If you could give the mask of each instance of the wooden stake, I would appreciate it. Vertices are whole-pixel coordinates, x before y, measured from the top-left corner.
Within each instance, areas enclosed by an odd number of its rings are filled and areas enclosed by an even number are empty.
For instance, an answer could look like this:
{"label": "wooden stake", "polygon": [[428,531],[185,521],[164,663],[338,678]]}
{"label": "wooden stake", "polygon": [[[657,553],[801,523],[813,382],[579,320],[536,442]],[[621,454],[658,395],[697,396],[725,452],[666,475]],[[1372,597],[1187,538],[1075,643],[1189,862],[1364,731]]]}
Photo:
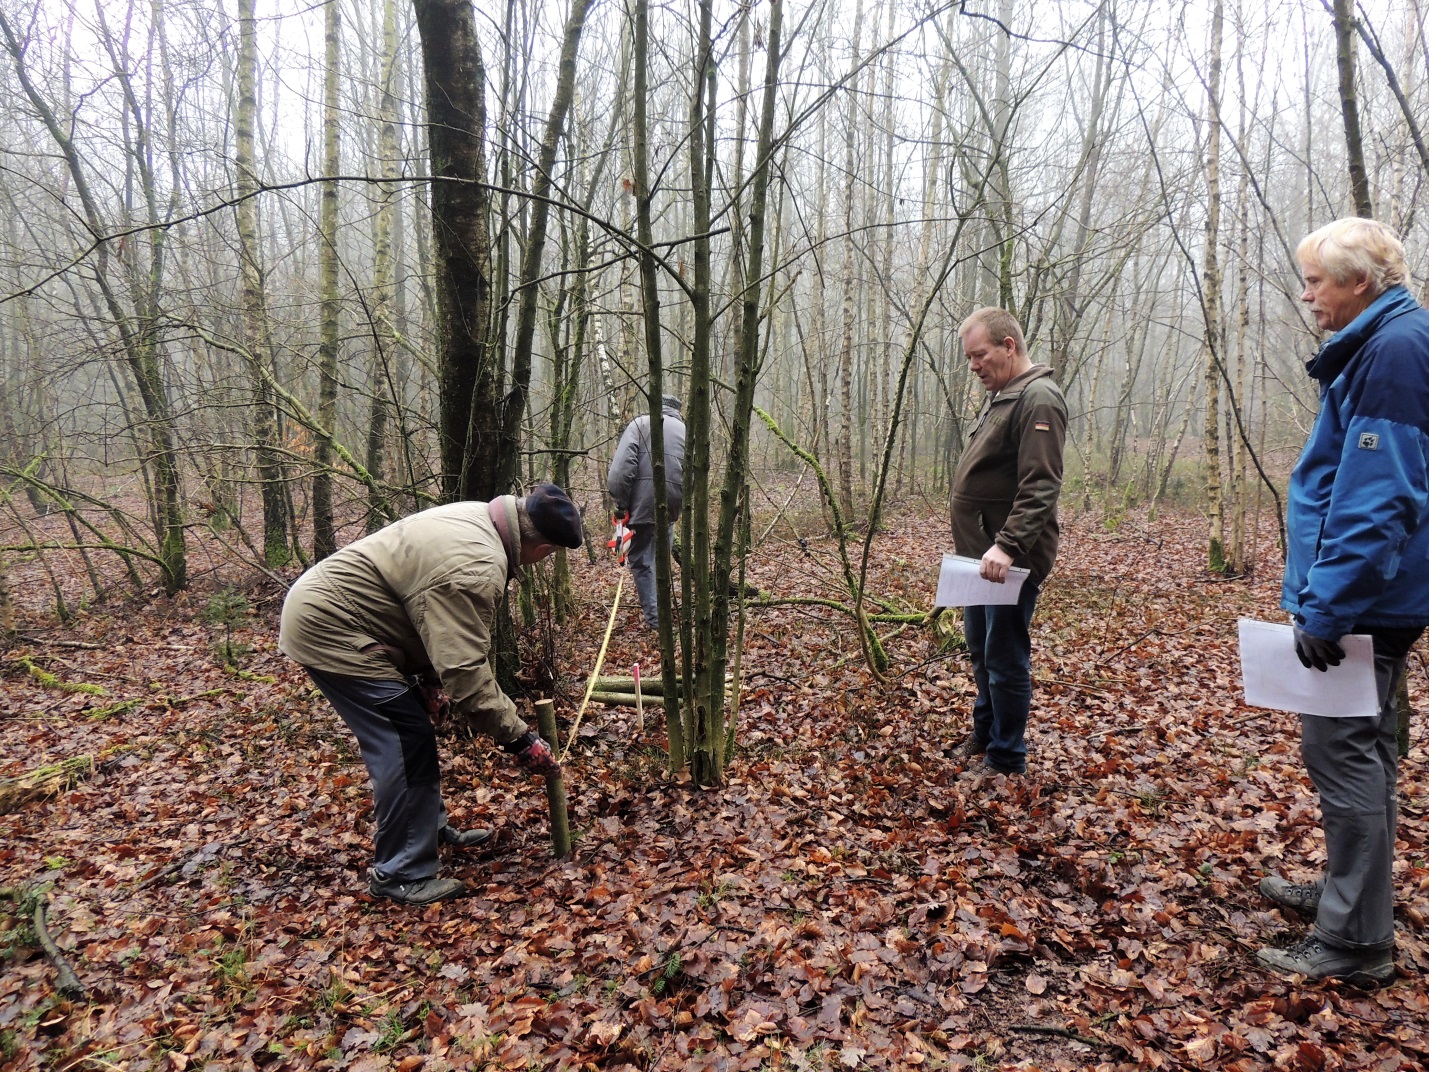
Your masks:
{"label": "wooden stake", "polygon": [[[571,854],[571,849],[566,792],[562,773],[546,776],[546,791],[550,816],[553,850],[557,859],[567,859]],[[555,754],[559,754],[559,744],[554,699],[537,700],[535,705],[540,733]]]}
{"label": "wooden stake", "polygon": [[633,680],[636,700],[637,722],[637,732],[643,736],[645,729],[639,664],[635,663],[633,669]]}

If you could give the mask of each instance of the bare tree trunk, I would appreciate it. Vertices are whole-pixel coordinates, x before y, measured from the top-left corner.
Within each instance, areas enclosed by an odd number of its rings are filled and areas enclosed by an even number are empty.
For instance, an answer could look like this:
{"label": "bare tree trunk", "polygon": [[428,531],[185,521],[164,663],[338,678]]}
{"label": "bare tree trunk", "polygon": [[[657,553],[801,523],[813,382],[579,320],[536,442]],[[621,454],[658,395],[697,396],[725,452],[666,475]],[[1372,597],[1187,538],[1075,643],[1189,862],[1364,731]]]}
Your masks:
{"label": "bare tree trunk", "polygon": [[424,58],[428,140],[433,180],[430,193],[436,255],[441,451],[444,495],[449,499],[489,500],[506,489],[498,484],[497,474],[514,471],[516,459],[504,457],[498,393],[500,387],[499,348],[491,342],[491,244],[488,229],[490,198],[485,186],[485,69],[470,0],[413,0]]}
{"label": "bare tree trunk", "polygon": [[334,178],[340,171],[339,76],[341,21],[338,4],[328,3],[325,13],[325,58],[323,148],[323,169],[330,178],[322,183],[320,223],[320,321],[318,422],[323,431],[315,445],[315,470],[312,493],[314,558],[321,559],[337,550],[332,504],[332,437],[335,433],[340,337],[340,301],[338,291],[338,184]]}
{"label": "bare tree trunk", "polygon": [[273,366],[265,295],[257,196],[258,182],[254,135],[256,115],[257,37],[254,0],[239,0],[238,95],[235,114],[236,225],[239,245],[242,336],[252,395],[251,432],[263,510],[263,554],[268,566],[286,565],[293,557],[289,534],[291,512],[284,471],[278,448],[278,424],[275,398],[270,386]]}
{"label": "bare tree trunk", "polygon": [[366,466],[375,483],[369,492],[366,531],[370,533],[381,526],[387,498],[376,490],[386,468],[386,438],[392,404],[400,400],[391,377],[399,345],[395,311],[396,266],[395,234],[399,219],[396,182],[400,169],[398,141],[398,62],[397,0],[382,0],[382,28],[379,64],[380,94],[378,109],[378,166],[382,181],[377,185],[379,200],[374,222],[373,277],[373,347],[367,427]]}
{"label": "bare tree trunk", "polygon": [[517,482],[521,423],[525,415],[530,386],[532,357],[539,298],[539,278],[549,216],[552,179],[557,149],[562,136],[574,89],[577,53],[590,0],[572,0],[565,28],[558,68],[558,77],[541,144],[532,183],[529,224],[518,284],[520,293],[516,332],[507,393],[502,403],[501,453],[507,467],[498,476],[498,485],[512,486]]}
{"label": "bare tree trunk", "polygon": [[855,203],[861,170],[858,165],[858,124],[856,120],[859,104],[861,30],[863,18],[863,0],[855,0],[850,65],[853,72],[845,94],[848,104],[844,130],[843,235],[842,245],[844,256],[841,274],[841,333],[838,356],[839,420],[835,449],[837,464],[839,501],[843,516],[851,521],[853,517],[853,466],[852,443],[855,419],[852,391],[855,308],[855,284],[862,274],[859,270],[855,231]]}
{"label": "bare tree trunk", "polygon": [[1365,163],[1355,80],[1354,18],[1353,0],[1333,0],[1332,12],[1335,30],[1339,95],[1346,142],[1347,164],[1356,216],[1372,217],[1373,209]]}
{"label": "bare tree trunk", "polygon": [[1207,204],[1203,277],[1203,341],[1205,401],[1203,443],[1209,534],[1208,564],[1210,569],[1220,572],[1226,569],[1224,546],[1224,507],[1222,490],[1219,416],[1221,336],[1221,273],[1218,250],[1221,202],[1220,185],[1220,105],[1223,31],[1223,1],[1215,0],[1212,13],[1207,113],[1207,149],[1206,166]]}
{"label": "bare tree trunk", "polygon": [[[722,727],[725,707],[724,673],[728,660],[728,635],[730,620],[731,572],[742,492],[748,475],[749,434],[754,410],[754,393],[760,358],[761,295],[763,283],[769,179],[773,170],[774,132],[782,41],[783,0],[770,0],[766,47],[766,67],[746,232],[748,257],[742,301],[742,335],[735,376],[730,435],[715,538],[712,545],[710,606],[708,618],[695,623],[705,634],[703,642],[708,658],[700,667],[699,702]],[[725,753],[721,749],[711,753],[702,751],[691,757],[691,774],[698,784],[717,784],[723,776]]]}
{"label": "bare tree trunk", "polygon": [[[675,665],[669,627],[672,612],[668,579],[668,493],[665,478],[663,420],[661,409],[663,365],[657,264],[654,251],[649,155],[649,0],[636,0],[634,11],[634,95],[633,176],[636,211],[636,233],[641,248],[638,256],[644,332],[648,367],[647,404],[651,417],[651,456],[655,498],[655,524],[657,543],[657,604],[661,628],[662,670],[666,695],[673,695],[676,689]],[[677,704],[666,706],[669,769],[672,774],[684,766],[686,749],[685,730]],[[662,559],[667,563],[664,578],[659,576],[658,565]],[[695,96],[700,96],[703,81],[696,83]]]}

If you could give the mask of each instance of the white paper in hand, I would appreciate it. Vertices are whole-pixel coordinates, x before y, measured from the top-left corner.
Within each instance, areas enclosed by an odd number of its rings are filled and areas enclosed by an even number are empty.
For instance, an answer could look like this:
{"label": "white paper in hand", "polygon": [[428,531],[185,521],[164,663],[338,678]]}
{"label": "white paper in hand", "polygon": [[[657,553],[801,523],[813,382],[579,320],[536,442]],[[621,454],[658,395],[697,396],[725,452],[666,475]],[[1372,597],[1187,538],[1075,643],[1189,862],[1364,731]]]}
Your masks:
{"label": "white paper in hand", "polygon": [[1325,717],[1373,717],[1380,711],[1374,672],[1372,638],[1364,635],[1346,635],[1338,641],[1346,654],[1345,660],[1323,672],[1302,666],[1295,652],[1292,626],[1239,619],[1240,650],[1245,697],[1247,705]]}
{"label": "white paper in hand", "polygon": [[980,561],[945,552],[942,561],[934,606],[939,607],[999,605],[1014,605],[1018,602],[1022,585],[1031,573],[1027,568],[1009,567],[1007,580],[1002,583],[987,581],[980,576]]}

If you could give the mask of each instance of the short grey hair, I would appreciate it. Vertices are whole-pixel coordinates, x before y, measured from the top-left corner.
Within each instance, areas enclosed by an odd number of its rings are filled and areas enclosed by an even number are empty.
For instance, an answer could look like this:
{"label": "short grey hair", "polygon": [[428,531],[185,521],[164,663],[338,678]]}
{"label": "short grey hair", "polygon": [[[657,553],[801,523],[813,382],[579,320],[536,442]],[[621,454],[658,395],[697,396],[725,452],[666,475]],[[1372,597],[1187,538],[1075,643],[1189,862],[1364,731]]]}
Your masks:
{"label": "short grey hair", "polygon": [[1345,283],[1362,278],[1370,280],[1372,297],[1406,281],[1408,273],[1404,247],[1393,230],[1379,221],[1360,217],[1346,217],[1325,225],[1304,238],[1297,247],[1296,255],[1302,266],[1308,261],[1316,263],[1337,282]]}
{"label": "short grey hair", "polygon": [[1015,317],[1009,312],[998,307],[982,307],[970,314],[959,326],[959,337],[964,338],[973,327],[982,326],[989,340],[997,344],[1010,337],[1014,340],[1015,352],[1019,354],[1026,354],[1027,350],[1021,326]]}

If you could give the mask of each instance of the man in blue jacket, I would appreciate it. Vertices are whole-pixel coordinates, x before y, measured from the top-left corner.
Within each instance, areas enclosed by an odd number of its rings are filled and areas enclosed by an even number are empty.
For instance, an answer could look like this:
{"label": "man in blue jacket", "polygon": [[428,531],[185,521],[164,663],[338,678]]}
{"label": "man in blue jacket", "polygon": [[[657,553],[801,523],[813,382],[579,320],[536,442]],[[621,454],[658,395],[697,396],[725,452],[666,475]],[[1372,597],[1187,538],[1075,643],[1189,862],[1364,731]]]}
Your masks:
{"label": "man in blue jacket", "polygon": [[1333,332],[1307,367],[1322,391],[1318,417],[1291,479],[1288,507],[1289,544],[1281,605],[1294,616],[1296,652],[1304,665],[1323,671],[1344,659],[1339,638],[1354,632],[1372,636],[1380,710],[1369,718],[1302,717],[1302,756],[1320,799],[1327,857],[1325,873],[1306,885],[1268,875],[1259,888],[1271,901],[1316,916],[1312,934],[1294,948],[1259,950],[1262,965],[1316,979],[1335,977],[1360,984],[1385,982],[1394,977],[1392,864],[1396,830],[1397,766],[1397,687],[1408,652],[1429,622],[1429,395],[1429,315],[1407,291],[1404,247],[1389,228],[1373,220],[1347,217],[1305,237],[1297,251],[1305,284],[1302,296],[1320,329]]}

